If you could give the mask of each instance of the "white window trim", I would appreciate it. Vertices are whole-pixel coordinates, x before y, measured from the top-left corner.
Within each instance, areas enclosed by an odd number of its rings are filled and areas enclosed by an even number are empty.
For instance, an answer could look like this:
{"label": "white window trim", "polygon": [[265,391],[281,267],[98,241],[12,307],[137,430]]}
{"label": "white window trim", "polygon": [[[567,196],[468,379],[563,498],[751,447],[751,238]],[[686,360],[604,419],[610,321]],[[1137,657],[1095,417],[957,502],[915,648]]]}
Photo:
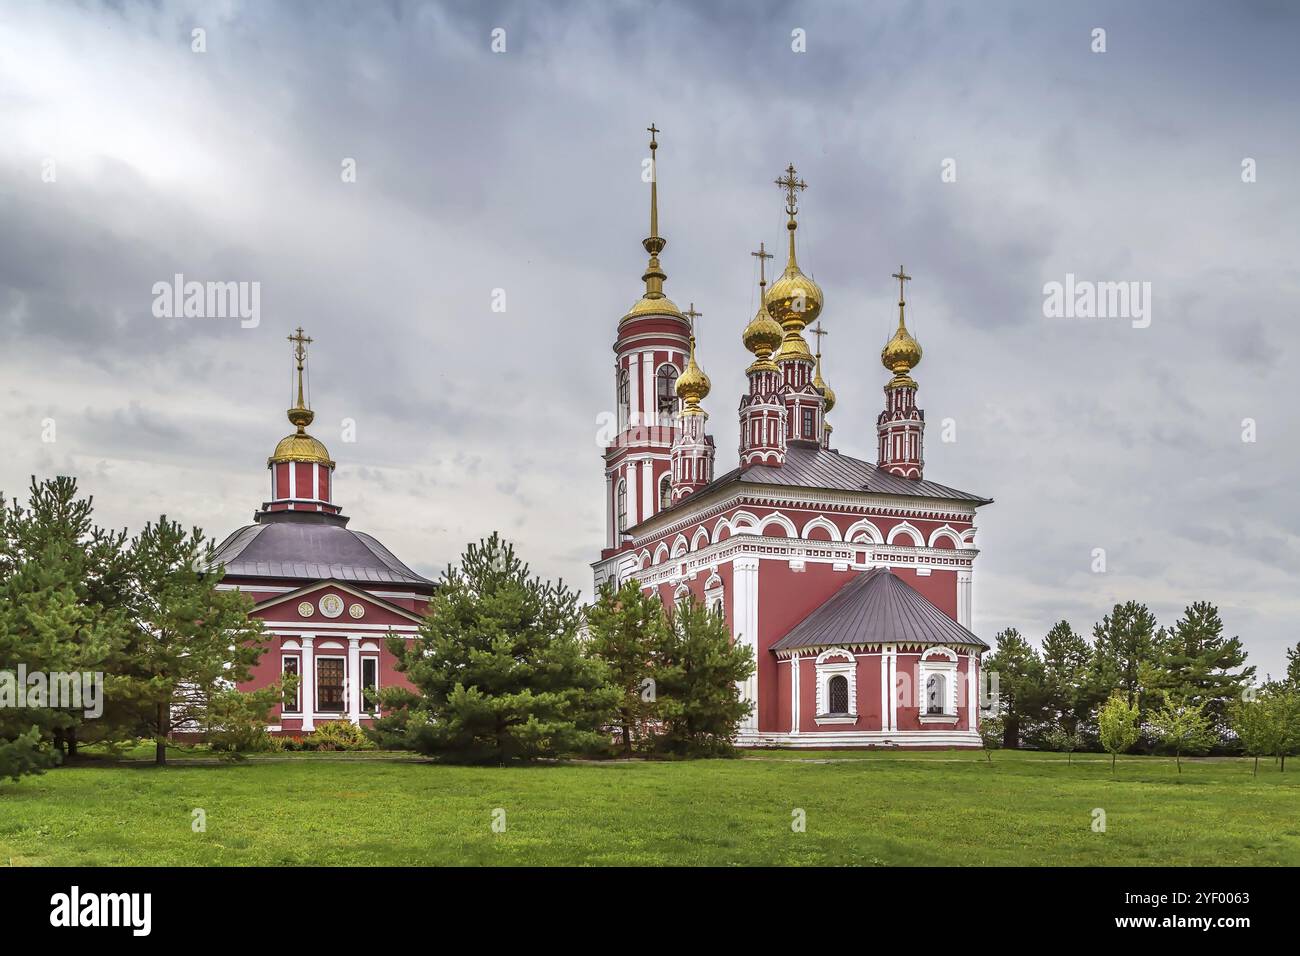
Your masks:
{"label": "white window trim", "polygon": [[[918,711],[919,719],[922,724],[955,724],[958,719],[956,700],[956,684],[958,676],[958,665],[956,655],[946,648],[931,648],[923,653],[919,664],[918,685],[920,696],[918,703]],[[930,714],[926,712],[928,691],[928,678],[934,674],[943,675],[945,682],[944,714]]]}
{"label": "white window trim", "polygon": [[[380,656],[375,653],[366,653],[364,645],[361,649],[362,653],[359,659],[359,665],[358,682],[364,681],[365,666],[368,661],[374,661],[374,689],[377,693],[381,689],[380,670]],[[361,718],[380,716],[380,708],[377,702],[373,710],[367,710],[364,695],[365,686],[362,682],[359,686],[360,692],[360,698],[359,702]]]}
{"label": "white window trim", "polygon": [[[822,652],[815,661],[816,691],[814,718],[817,725],[852,725],[858,722],[856,674],[857,660],[851,652],[835,648]],[[849,713],[832,715],[827,712],[829,704],[829,680],[836,675],[843,675],[848,683],[848,703]]]}
{"label": "white window trim", "polygon": [[296,690],[296,704],[294,710],[287,710],[281,704],[281,716],[290,716],[294,717],[301,716],[302,712],[303,691],[302,658],[299,647],[295,642],[294,647],[295,653],[281,653],[281,673],[283,681],[286,661],[293,658],[297,663],[297,675],[299,679],[299,685]]}

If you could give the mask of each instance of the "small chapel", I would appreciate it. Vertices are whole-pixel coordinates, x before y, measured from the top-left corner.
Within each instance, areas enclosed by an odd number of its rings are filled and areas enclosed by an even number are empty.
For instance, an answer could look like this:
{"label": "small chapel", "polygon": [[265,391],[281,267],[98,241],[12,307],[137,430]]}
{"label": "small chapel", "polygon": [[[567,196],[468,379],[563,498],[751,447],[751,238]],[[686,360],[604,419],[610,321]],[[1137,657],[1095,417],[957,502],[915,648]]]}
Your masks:
{"label": "small chapel", "polygon": [[436,588],[435,583],[411,570],[376,538],[348,527],[349,519],[335,500],[334,473],[336,465],[325,445],[307,432],[315,417],[303,388],[309,338],[300,327],[289,337],[296,363],[297,399],[286,415],[294,430],[280,441],[267,461],[271,496],[254,514],[252,523],[233,532],[217,546],[211,564],[225,566],[225,576],[218,588],[241,590],[255,601],[249,616],[261,619],[271,642],[243,690],[253,691],[275,684],[284,673],[299,677],[297,692],[277,708],[269,732],[290,735],[311,733],[320,722],[344,720],[365,726],[379,715],[371,692],[392,684],[410,688],[384,641],[390,634],[413,638]]}
{"label": "small chapel", "polygon": [[[771,256],[760,243],[759,309],[740,334],[753,358],[739,402],[739,449],[735,467],[715,475],[716,451],[704,406],[712,387],[696,352],[693,303],[684,313],[666,294],[658,213],[657,127],[651,124],[650,230],[643,293],[619,321],[613,348],[617,433],[604,452],[606,542],[594,569],[595,584],[635,580],[666,603],[695,599],[723,615],[735,640],[753,648],[757,672],[739,691],[754,706],[737,740],[742,746],[833,747],[979,747],[979,657],[989,646],[971,631],[977,509],[992,500],[924,477],[924,413],[917,403],[918,384],[912,374],[922,358],[922,347],[907,330],[905,284],[912,277],[899,267],[898,323],[879,356],[888,376],[876,422],[874,462],[842,454],[834,445],[828,415],[835,407],[835,393],[822,377],[823,291],[800,267],[795,250],[800,196],[807,186],[791,163],[776,183],[784,192],[788,248],[785,269],[769,286],[764,265]],[[818,337],[816,352],[809,348],[805,330]]]}

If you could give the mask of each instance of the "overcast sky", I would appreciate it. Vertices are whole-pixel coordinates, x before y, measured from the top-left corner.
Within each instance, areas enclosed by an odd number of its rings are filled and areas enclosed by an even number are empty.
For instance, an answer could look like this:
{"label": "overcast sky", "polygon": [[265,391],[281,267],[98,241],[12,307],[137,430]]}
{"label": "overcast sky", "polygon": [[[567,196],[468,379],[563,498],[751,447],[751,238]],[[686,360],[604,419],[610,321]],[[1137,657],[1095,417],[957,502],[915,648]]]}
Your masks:
{"label": "overcast sky", "polygon": [[[804,179],[799,260],[825,289],[826,377],[839,396],[831,418],[841,452],[870,459],[885,380],[878,353],[896,321],[894,270],[909,270],[909,324],[925,349],[918,400],[927,413],[926,477],[997,499],[980,513],[974,628],[985,638],[1010,625],[1037,639],[1061,616],[1085,634],[1116,600],[1141,599],[1169,624],[1191,600],[1214,601],[1262,671],[1278,673],[1297,636],[1300,509],[1296,494],[1298,303],[1300,14],[1286,2],[1097,4],[566,3],[10,3],[0,13],[0,482],[11,496],[33,475],[75,474],[107,525],[136,527],[162,512],[221,537],[245,523],[270,491],[264,460],[289,427],[289,330],[301,323],[312,336],[313,429],[338,461],[336,501],[415,569],[434,575],[471,540],[499,528],[538,570],[585,589],[605,534],[597,418],[613,403],[611,346],[619,318],[640,294],[648,192],[640,177],[649,122],[662,128],[659,174],[667,294],[701,310],[699,358],[715,385],[706,403],[721,473],[736,465],[737,401],[745,386],[740,332],[755,310],[755,247],[782,248],[782,197],[771,181],[792,161]],[[153,286],[174,276],[261,283],[261,321],[153,317]],[[1078,280],[1151,282],[1150,327],[1122,318],[1045,318],[1043,285]],[[939,441],[942,419],[954,419],[956,442]],[[1107,572],[1093,573],[1093,549],[1105,548]],[[356,419],[356,442],[342,440],[342,419]],[[493,29],[505,29],[505,53],[491,51]],[[193,29],[206,30],[206,52],[193,52]],[[505,289],[506,311],[492,311],[493,289]]]}

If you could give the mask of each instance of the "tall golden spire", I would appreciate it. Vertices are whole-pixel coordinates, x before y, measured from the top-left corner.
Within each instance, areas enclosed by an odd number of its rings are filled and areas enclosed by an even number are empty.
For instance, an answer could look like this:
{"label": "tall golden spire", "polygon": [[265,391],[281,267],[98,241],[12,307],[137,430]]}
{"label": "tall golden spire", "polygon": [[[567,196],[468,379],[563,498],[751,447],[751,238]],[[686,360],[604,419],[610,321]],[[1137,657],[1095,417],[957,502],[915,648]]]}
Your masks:
{"label": "tall golden spire", "polygon": [[683,318],[677,307],[664,293],[663,286],[666,276],[658,259],[666,244],[666,239],[659,235],[657,181],[657,133],[661,131],[652,123],[646,130],[651,133],[650,146],[651,153],[650,164],[650,234],[641,243],[650,257],[643,278],[646,290],[624,317],[624,321],[643,315],[665,315]]}
{"label": "tall golden spire", "polygon": [[923,353],[919,344],[905,328],[905,304],[904,283],[912,279],[900,264],[899,271],[891,276],[899,281],[900,292],[899,301],[899,324],[893,336],[882,350],[881,357],[882,364],[894,374],[894,378],[885,387],[892,388],[905,386],[915,388],[917,383],[907,374],[920,362]]}
{"label": "tall golden spire", "polygon": [[645,297],[649,299],[664,298],[663,282],[666,277],[659,263],[658,256],[666,245],[666,240],[659,236],[658,227],[657,192],[657,135],[659,131],[653,123],[646,130],[651,133],[650,145],[651,155],[650,171],[651,175],[650,208],[650,234],[642,243],[650,257],[643,279],[646,283]]}
{"label": "tall golden spire", "polygon": [[281,440],[268,461],[269,465],[284,462],[315,462],[333,468],[334,464],[325,446],[315,438],[307,434],[306,427],[314,421],[314,412],[308,407],[305,399],[304,374],[307,356],[307,345],[313,342],[312,338],[305,335],[303,328],[299,327],[287,338],[293,345],[293,356],[296,361],[297,395],[295,406],[287,410],[287,418],[296,428],[296,432]]}
{"label": "tall golden spire", "polygon": [[794,165],[790,164],[782,177],[774,181],[785,193],[785,207],[788,218],[789,248],[787,265],[783,273],[766,293],[765,302],[768,312],[784,329],[784,339],[777,359],[801,359],[811,362],[813,357],[801,333],[806,326],[817,320],[823,305],[822,292],[818,284],[801,271],[796,259],[794,238],[797,227],[798,193],[808,188],[806,182],[798,178]]}

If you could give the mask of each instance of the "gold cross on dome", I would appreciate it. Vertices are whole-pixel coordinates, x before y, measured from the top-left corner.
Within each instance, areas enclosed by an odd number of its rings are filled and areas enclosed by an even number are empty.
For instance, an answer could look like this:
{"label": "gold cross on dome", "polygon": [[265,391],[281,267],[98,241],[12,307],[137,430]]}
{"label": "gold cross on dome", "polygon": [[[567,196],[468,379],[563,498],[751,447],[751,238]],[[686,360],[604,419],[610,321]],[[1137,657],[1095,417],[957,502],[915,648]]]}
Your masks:
{"label": "gold cross on dome", "polygon": [[817,353],[820,357],[821,349],[821,338],[829,333],[821,328],[820,319],[812,332],[817,338]]}
{"label": "gold cross on dome", "polygon": [[796,168],[790,163],[784,176],[775,181],[777,185],[785,190],[787,197],[787,213],[792,216],[797,212],[797,199],[796,190],[801,191],[807,188],[806,182],[796,178]]}
{"label": "gold cross on dome", "polygon": [[898,279],[900,287],[900,304],[904,299],[904,282],[912,280],[912,277],[906,274],[902,265],[901,264],[897,273],[891,275],[891,277]]}
{"label": "gold cross on dome", "polygon": [[288,341],[294,343],[294,355],[298,362],[300,370],[306,355],[306,345],[314,341],[312,338],[304,335],[304,331],[302,327],[297,327],[295,334],[287,337]]}
{"label": "gold cross on dome", "polygon": [[651,126],[647,128],[647,131],[651,132],[652,135],[650,144],[650,148],[653,150],[657,148],[657,143],[655,137],[660,130],[656,127],[654,123],[652,122]]}
{"label": "gold cross on dome", "polygon": [[772,254],[766,253],[765,248],[765,244],[761,242],[759,251],[751,252],[751,256],[758,258],[760,266],[760,285],[765,285],[765,261],[774,258]]}
{"label": "gold cross on dome", "polygon": [[704,314],[695,310],[693,302],[691,302],[689,308],[682,313],[687,317],[690,324],[692,335],[694,334],[696,324],[695,320],[702,316]]}

